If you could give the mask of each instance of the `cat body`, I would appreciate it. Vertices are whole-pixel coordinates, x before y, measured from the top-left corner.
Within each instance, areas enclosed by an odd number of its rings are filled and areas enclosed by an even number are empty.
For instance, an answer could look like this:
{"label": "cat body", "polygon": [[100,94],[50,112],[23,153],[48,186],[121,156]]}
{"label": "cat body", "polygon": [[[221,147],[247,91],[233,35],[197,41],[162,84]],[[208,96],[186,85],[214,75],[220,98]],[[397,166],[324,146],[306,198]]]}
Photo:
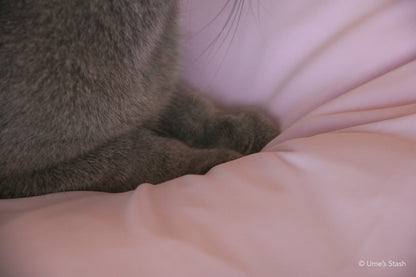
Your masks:
{"label": "cat body", "polygon": [[220,109],[207,100],[202,98],[180,79],[179,54],[180,42],[177,27],[178,1],[158,0],[83,0],[0,0],[0,198],[22,197],[69,190],[93,190],[115,192],[131,190],[142,182],[159,183],[186,174],[201,174],[215,165],[259,150],[278,133],[275,124],[257,111],[228,111]]}

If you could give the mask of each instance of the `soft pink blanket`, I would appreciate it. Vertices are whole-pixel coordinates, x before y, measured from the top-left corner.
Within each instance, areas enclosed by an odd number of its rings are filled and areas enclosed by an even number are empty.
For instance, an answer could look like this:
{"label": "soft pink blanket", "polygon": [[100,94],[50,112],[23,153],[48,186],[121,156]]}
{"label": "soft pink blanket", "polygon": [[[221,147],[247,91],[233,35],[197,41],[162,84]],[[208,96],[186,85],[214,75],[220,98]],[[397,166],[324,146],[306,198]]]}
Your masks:
{"label": "soft pink blanket", "polygon": [[65,276],[302,276],[376,276],[415,277],[416,271],[416,0],[359,0],[341,1],[319,0],[272,0],[244,1],[238,28],[228,32],[232,19],[221,36],[217,38],[231,8],[231,0],[224,12],[208,25],[227,0],[184,1],[183,8],[185,77],[214,98],[233,103],[255,103],[263,106],[279,118],[284,131],[261,152],[216,167],[204,176],[185,176],[157,186],[144,184],[134,191],[118,194],[87,192],[70,192],[25,199],[0,201],[0,276],[32,277]]}

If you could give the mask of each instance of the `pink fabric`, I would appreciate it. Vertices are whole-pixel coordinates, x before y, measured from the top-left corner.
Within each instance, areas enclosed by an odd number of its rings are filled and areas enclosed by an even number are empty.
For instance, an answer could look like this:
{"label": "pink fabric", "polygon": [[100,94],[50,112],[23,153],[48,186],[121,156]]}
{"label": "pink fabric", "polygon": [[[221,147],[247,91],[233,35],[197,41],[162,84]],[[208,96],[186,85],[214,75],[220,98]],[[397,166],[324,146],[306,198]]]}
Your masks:
{"label": "pink fabric", "polygon": [[[215,98],[234,103],[257,103],[269,109],[282,122],[283,132],[261,152],[216,167],[204,176],[185,176],[158,186],[144,184],[134,191],[118,194],[87,192],[70,192],[26,199],[0,200],[0,276],[228,276],[386,276],[409,277],[416,276],[416,158],[416,2],[409,0],[326,1],[322,0],[262,1],[251,1],[252,6],[246,1],[237,32],[233,40],[205,50],[223,24],[221,16],[199,34],[195,35],[217,12],[226,0],[184,2],[185,54],[185,76],[193,83]],[[390,261],[400,262],[401,267],[391,267]]]}

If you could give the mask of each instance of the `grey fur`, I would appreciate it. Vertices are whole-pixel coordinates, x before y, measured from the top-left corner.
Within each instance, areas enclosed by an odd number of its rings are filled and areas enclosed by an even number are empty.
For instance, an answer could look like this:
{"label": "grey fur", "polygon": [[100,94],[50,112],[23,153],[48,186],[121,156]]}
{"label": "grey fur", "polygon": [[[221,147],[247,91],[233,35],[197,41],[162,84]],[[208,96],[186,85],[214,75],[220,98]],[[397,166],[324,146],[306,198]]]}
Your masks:
{"label": "grey fur", "polygon": [[178,61],[177,0],[0,0],[0,198],[23,197],[70,190],[90,190],[119,192],[133,189],[143,182],[159,183],[186,174],[202,174],[215,165],[259,150],[278,133],[276,124],[260,113],[247,110],[233,111],[221,109],[201,97],[180,80]]}

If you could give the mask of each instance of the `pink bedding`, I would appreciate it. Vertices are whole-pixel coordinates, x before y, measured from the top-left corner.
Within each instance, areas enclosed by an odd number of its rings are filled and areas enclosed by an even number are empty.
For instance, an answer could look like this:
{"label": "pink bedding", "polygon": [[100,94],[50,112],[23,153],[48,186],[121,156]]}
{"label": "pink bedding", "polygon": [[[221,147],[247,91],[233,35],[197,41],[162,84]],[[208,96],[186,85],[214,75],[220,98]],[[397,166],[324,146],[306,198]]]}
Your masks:
{"label": "pink bedding", "polygon": [[245,1],[238,29],[206,50],[219,32],[227,16],[225,12],[212,23],[204,27],[218,12],[226,1],[184,1],[185,57],[185,77],[213,97],[225,102],[259,104],[279,118],[284,131],[261,152],[215,167],[204,176],[185,176],[157,186],[143,184],[134,191],[118,194],[87,192],[70,192],[31,198],[0,201],[0,276],[32,277],[67,276],[343,276],[381,276],[416,277],[416,4],[415,0],[289,1]]}

